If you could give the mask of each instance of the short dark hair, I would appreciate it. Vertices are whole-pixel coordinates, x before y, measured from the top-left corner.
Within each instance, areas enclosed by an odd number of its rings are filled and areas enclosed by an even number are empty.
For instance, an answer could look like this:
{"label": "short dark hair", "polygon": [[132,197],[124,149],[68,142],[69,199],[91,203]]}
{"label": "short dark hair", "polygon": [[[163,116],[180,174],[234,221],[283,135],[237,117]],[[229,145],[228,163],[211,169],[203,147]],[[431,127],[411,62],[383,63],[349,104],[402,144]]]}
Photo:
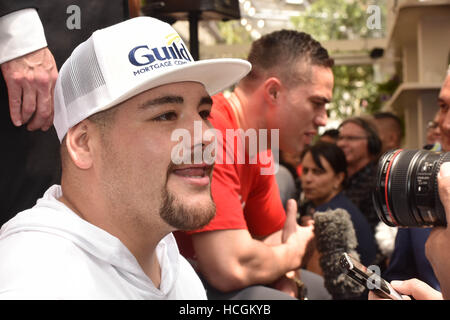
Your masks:
{"label": "short dark hair", "polygon": [[263,36],[252,44],[247,60],[252,64],[252,71],[242,80],[245,82],[251,80],[258,79],[267,72],[271,73],[287,83],[289,85],[301,81],[308,82],[309,79],[305,79],[305,74],[297,74],[296,70],[292,66],[300,61],[310,65],[320,66],[330,68],[334,67],[334,61],[329,55],[327,50],[307,33],[284,29],[282,30],[273,32]]}
{"label": "short dark hair", "polygon": [[379,120],[388,119],[394,121],[395,125],[395,129],[399,135],[400,140],[403,136],[403,127],[402,122],[399,117],[394,114],[391,112],[378,112],[373,115],[375,119]]}
{"label": "short dark hair", "polygon": [[320,160],[320,156],[326,159],[332,168],[335,174],[344,173],[344,179],[342,185],[345,186],[346,184],[348,174],[347,173],[347,163],[345,155],[341,148],[339,148],[336,144],[332,143],[319,141],[316,144],[308,146],[305,148],[301,155],[301,161],[307,153],[311,153],[314,162],[319,168],[324,169],[322,164]]}
{"label": "short dark hair", "polygon": [[339,130],[337,129],[329,129],[324,132],[323,133],[320,137],[327,136],[328,136],[337,141],[337,140],[339,136]]}
{"label": "short dark hair", "polygon": [[117,110],[117,106],[114,106],[114,107],[101,111],[90,116],[90,117],[87,118],[96,125],[100,129],[102,133],[108,128],[109,128],[114,121],[114,118]]}
{"label": "short dark hair", "polygon": [[[110,108],[105,110],[94,114],[87,118],[97,126],[101,134],[101,138],[105,141],[106,130],[110,128],[114,120],[115,115],[117,110],[117,106]],[[66,166],[67,161],[69,160],[69,156],[66,145],[66,141],[67,133],[63,139],[60,146],[61,169],[64,170]]]}

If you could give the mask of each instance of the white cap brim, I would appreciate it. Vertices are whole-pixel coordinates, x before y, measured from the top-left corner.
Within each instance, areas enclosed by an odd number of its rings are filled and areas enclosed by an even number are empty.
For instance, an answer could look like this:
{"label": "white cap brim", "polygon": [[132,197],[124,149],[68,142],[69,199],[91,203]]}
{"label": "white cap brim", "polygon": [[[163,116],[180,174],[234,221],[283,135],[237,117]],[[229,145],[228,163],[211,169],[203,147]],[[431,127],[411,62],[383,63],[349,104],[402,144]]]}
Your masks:
{"label": "white cap brim", "polygon": [[213,59],[196,61],[196,62],[175,67],[161,75],[143,82],[110,102],[106,105],[93,109],[91,114],[93,114],[106,110],[123,102],[143,92],[166,84],[189,81],[198,82],[204,85],[205,89],[211,96],[222,91],[236,83],[248,73],[251,69],[251,64],[245,60],[229,58],[224,58],[220,59]]}

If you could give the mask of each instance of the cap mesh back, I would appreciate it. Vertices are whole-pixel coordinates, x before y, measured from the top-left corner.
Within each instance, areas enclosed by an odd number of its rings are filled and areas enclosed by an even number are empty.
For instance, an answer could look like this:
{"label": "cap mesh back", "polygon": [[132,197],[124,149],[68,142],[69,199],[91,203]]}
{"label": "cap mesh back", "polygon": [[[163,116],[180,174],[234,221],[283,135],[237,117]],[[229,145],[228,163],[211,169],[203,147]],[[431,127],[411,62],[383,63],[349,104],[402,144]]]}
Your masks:
{"label": "cap mesh back", "polygon": [[61,84],[62,84],[64,100],[66,108],[76,99],[89,93],[99,87],[105,85],[105,81],[103,76],[95,54],[92,38],[77,47],[68,61],[67,70],[61,74]]}

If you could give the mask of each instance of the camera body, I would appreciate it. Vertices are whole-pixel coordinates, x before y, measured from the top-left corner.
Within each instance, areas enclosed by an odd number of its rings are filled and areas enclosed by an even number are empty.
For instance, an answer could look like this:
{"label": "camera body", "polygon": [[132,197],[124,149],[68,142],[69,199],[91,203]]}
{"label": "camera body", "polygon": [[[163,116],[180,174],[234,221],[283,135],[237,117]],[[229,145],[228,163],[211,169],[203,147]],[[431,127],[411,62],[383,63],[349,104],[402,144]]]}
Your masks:
{"label": "camera body", "polygon": [[410,150],[398,149],[386,153],[379,159],[376,175],[376,185],[372,196],[374,205],[380,220],[390,226],[409,227],[423,227],[446,226],[446,219],[445,212],[439,197],[437,179],[441,164],[450,160],[450,152],[435,152],[423,150]]}

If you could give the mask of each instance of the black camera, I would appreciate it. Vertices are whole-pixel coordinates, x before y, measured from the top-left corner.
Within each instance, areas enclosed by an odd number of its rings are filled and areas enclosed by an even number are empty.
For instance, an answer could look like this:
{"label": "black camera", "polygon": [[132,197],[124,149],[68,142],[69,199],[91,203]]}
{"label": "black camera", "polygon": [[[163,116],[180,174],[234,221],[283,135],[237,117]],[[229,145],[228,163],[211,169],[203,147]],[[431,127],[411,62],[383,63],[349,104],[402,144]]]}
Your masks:
{"label": "black camera", "polygon": [[445,212],[439,197],[438,191],[437,178],[441,164],[450,160],[450,152],[435,152],[423,150],[408,150],[398,149],[386,153],[379,159],[376,176],[376,185],[373,194],[373,202],[378,215],[381,221],[390,226],[409,227],[422,227],[445,226],[447,225]]}

